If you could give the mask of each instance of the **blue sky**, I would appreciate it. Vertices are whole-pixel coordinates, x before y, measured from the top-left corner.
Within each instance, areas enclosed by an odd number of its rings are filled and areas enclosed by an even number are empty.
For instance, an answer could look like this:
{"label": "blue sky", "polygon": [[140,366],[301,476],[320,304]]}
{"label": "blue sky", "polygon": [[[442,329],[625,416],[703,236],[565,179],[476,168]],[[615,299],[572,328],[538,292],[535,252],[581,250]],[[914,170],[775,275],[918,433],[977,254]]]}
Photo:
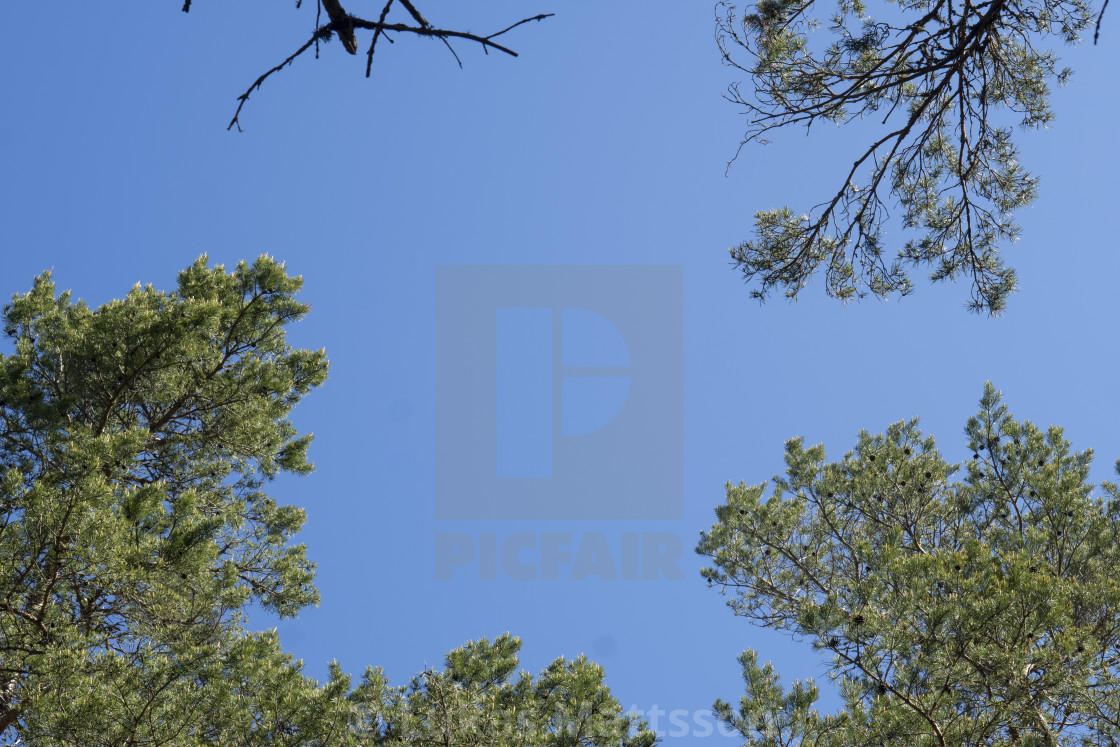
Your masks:
{"label": "blue sky", "polygon": [[[748,238],[754,210],[786,204],[807,208],[831,194],[860,132],[844,129],[780,134],[769,147],[749,147],[724,177],[745,121],[719,94],[736,76],[718,60],[710,5],[654,2],[487,3],[483,9],[436,1],[422,8],[433,24],[487,31],[534,12],[558,14],[507,36],[522,56],[514,60],[459,44],[464,70],[435,42],[402,37],[379,52],[373,78],[335,42],[269,80],[242,113],[243,133],[225,131],[240,91],[304,40],[313,25],[314,5],[198,2],[187,16],[170,0],[89,5],[7,4],[0,9],[4,27],[18,30],[1,49],[5,116],[0,122],[4,186],[0,211],[3,293],[24,292],[35,274],[52,267],[58,284],[95,304],[122,295],[137,281],[172,288],[176,273],[204,252],[227,265],[268,252],[304,278],[313,313],[290,334],[294,345],[328,349],[332,376],[294,414],[299,428],[315,432],[315,475],[275,483],[277,499],[306,507],[310,516],[301,538],[318,564],[323,604],[279,625],[283,642],[320,678],[333,657],[353,674],[378,664],[399,684],[468,639],[510,631],[524,639],[523,666],[535,672],[557,656],[584,653],[606,666],[608,682],[624,706],[684,713],[688,728],[658,716],[668,744],[727,742],[698,726],[714,698],[737,699],[742,690],[735,655],[753,646],[787,678],[824,675],[825,665],[804,645],[737,620],[696,574],[702,563],[690,550],[722,501],[724,481],[759,483],[781,470],[784,440],[799,435],[840,457],[859,433],[917,415],[951,461],[966,458],[962,428],[990,378],[1018,417],[1063,426],[1076,447],[1096,449],[1095,480],[1110,479],[1120,448],[1115,405],[1118,254],[1112,251],[1118,160],[1114,123],[1120,40],[1107,17],[1100,45],[1059,50],[1077,74],[1052,100],[1058,117],[1049,132],[1018,133],[1024,166],[1043,176],[1039,201],[1019,216],[1024,238],[1005,253],[1022,283],[1002,319],[966,313],[967,287],[924,284],[908,299],[840,306],[811,285],[796,304],[753,302],[727,259],[726,247]],[[449,265],[654,265],[680,268],[679,434],[679,518],[441,519],[436,511],[437,408],[436,267]],[[572,579],[562,563],[556,579],[483,578],[478,563],[438,580],[434,553],[440,532],[495,535],[569,533],[574,543],[605,541],[620,554],[626,532],[680,537],[682,579]],[[656,305],[657,298],[640,291],[633,302]],[[377,12],[352,0],[354,13]],[[254,626],[277,624],[255,613]]]}

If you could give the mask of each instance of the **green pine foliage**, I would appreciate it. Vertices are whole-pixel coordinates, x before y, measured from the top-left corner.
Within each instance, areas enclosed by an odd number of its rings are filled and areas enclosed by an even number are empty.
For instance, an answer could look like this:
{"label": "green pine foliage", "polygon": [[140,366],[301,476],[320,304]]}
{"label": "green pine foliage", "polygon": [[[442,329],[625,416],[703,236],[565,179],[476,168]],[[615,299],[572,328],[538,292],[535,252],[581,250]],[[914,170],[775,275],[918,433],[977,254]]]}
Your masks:
{"label": "green pine foliage", "polygon": [[861,434],[855,449],[838,462],[826,462],[824,449],[793,438],[786,446],[786,472],[764,501],[765,485],[727,484],[727,503],[716,509],[718,520],[696,549],[713,560],[703,575],[723,592],[735,614],[803,640],[830,658],[829,674],[838,682],[846,705],[838,715],[820,715],[813,707],[818,692],[810,679],[784,691],[769,663],[761,668],[752,650],[740,657],[747,689],[737,708],[717,701],[717,713],[752,745],[1012,745],[1113,744],[1120,740],[1120,579],[1120,488],[1105,482],[1101,498],[1087,481],[1092,452],[1072,452],[1059,427],[1042,428],[1014,420],[988,383],[978,413],[966,426],[970,459],[964,467],[946,462],[915,421],[894,424],[882,435]]}
{"label": "green pine foliage", "polygon": [[[816,0],[757,0],[741,10],[722,1],[717,16],[717,39],[725,62],[750,77],[750,85],[731,84],[726,98],[742,108],[750,120],[738,152],[750,142],[766,143],[775,129],[825,124],[854,126],[863,119],[868,145],[835,174],[831,196],[806,211],[786,207],[765,209],[755,214],[756,236],[729,251],[759,300],[778,290],[791,300],[821,270],[827,294],[845,301],[866,296],[906,295],[914,290],[909,271],[924,268],[932,281],[969,279],[973,310],[999,314],[1016,286],[1015,272],[1002,261],[1001,249],[1019,237],[1014,214],[1037,198],[1039,180],[1022,168],[1012,136],[1013,127],[1040,128],[1052,121],[1049,92],[1071,76],[1048,47],[1056,41],[1076,43],[1093,18],[1086,0],[957,0],[891,0],[869,6],[860,0],[838,0],[834,9],[820,7]],[[893,211],[900,234],[887,235]]]}
{"label": "green pine foliage", "polygon": [[371,744],[399,747],[426,744],[498,747],[576,747],[583,744],[622,747],[651,747],[657,739],[641,722],[622,714],[620,705],[603,683],[604,669],[582,657],[569,661],[560,657],[534,678],[525,672],[517,673],[520,641],[506,633],[490,642],[482,638],[447,654],[445,671],[427,670],[413,679],[408,686],[390,688],[379,668],[367,670],[362,684],[355,692],[355,700],[363,704],[366,721],[362,730],[375,736]]}
{"label": "green pine foliage", "polygon": [[[288,417],[293,407],[328,376],[326,352],[292,348],[284,330],[310,310],[296,298],[303,281],[264,255],[229,271],[202,258],[181,273],[173,293],[137,285],[123,298],[93,309],[56,290],[48,272],[4,308],[3,331],[16,350],[0,357],[0,742],[53,747],[156,745],[174,747],[378,745],[411,744],[450,719],[458,731],[446,745],[649,745],[654,736],[620,710],[594,663],[557,661],[535,680],[523,674],[511,683],[519,642],[507,636],[450,653],[447,672],[427,672],[408,688],[391,688],[376,669],[356,689],[335,664],[326,683],[315,682],[280,646],[276,633],[245,630],[245,608],[253,602],[288,618],[319,599],[305,547],[290,541],[305,521],[303,509],[278,505],[264,489],[280,473],[308,474],[310,436],[298,434]],[[522,721],[529,737],[514,736],[509,724]],[[505,731],[487,726],[493,714]]]}

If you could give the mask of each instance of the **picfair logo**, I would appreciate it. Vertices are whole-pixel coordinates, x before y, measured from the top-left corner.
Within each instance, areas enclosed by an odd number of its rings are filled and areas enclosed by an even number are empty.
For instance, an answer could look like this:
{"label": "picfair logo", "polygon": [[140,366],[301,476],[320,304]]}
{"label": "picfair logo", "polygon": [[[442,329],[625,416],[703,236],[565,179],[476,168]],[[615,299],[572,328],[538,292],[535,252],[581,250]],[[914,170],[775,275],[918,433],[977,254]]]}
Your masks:
{"label": "picfair logo", "polygon": [[436,268],[436,519],[674,519],[682,516],[682,275],[680,267],[461,266]]}

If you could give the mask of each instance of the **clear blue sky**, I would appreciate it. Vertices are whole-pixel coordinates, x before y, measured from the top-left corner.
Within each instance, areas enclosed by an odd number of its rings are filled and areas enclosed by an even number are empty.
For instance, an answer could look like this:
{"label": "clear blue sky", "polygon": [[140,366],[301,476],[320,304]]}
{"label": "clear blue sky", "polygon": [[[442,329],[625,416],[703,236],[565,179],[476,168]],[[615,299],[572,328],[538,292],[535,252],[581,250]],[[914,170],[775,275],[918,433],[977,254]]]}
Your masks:
{"label": "clear blue sky", "polygon": [[[468,639],[510,631],[524,638],[523,666],[535,672],[557,656],[585,653],[607,667],[608,682],[625,707],[687,713],[688,730],[659,717],[668,744],[728,743],[697,725],[715,697],[737,700],[742,689],[734,656],[751,645],[787,678],[822,675],[826,668],[807,647],[737,620],[699,578],[694,541],[710,524],[726,480],[761,482],[782,469],[783,441],[798,434],[840,456],[863,428],[875,432],[917,414],[949,459],[964,459],[962,428],[990,378],[1018,417],[1064,426],[1075,447],[1096,449],[1095,480],[1109,479],[1120,450],[1116,382],[1119,255],[1114,250],[1118,160],[1115,71],[1120,68],[1120,16],[1107,16],[1101,45],[1060,50],[1078,73],[1053,99],[1058,118],[1050,132],[1019,134],[1024,166],[1044,176],[1039,202],[1020,216],[1024,238],[1006,253],[1023,286],[1001,320],[969,315],[965,287],[919,285],[912,298],[842,307],[811,286],[797,304],[752,302],[727,260],[726,247],[748,237],[754,210],[786,203],[806,208],[831,194],[857,134],[844,130],[779,135],[771,147],[750,147],[724,177],[745,121],[719,94],[735,76],[719,63],[710,3],[624,2],[432,3],[423,8],[433,23],[489,31],[526,14],[556,11],[558,16],[508,35],[521,57],[512,60],[461,44],[462,71],[438,43],[400,36],[377,55],[373,78],[335,42],[268,81],[243,112],[244,134],[225,131],[239,92],[303,41],[313,25],[314,4],[196,1],[186,16],[177,0],[92,4],[7,3],[3,7],[2,201],[0,207],[3,294],[25,291],[36,273],[53,267],[58,284],[95,304],[122,295],[137,281],[172,288],[176,273],[203,252],[228,265],[269,252],[302,277],[313,314],[290,335],[294,344],[328,349],[331,378],[294,413],[298,427],[315,432],[315,475],[276,483],[276,498],[308,508],[304,540],[318,564],[322,604],[279,626],[283,642],[320,678],[333,657],[355,674],[379,664],[398,684]],[[585,499],[576,517],[441,519],[437,513],[437,422],[462,425],[460,403],[437,408],[437,376],[489,358],[478,350],[437,344],[436,267],[448,265],[654,265],[680,268],[679,297],[636,288],[632,306],[677,322],[663,340],[627,337],[634,388],[652,368],[635,358],[646,343],[668,354],[667,407],[681,418],[671,431],[641,430],[644,445],[664,448],[664,480],[624,479],[610,499],[637,508],[624,519],[596,517]],[[438,532],[505,538],[520,532],[605,540],[620,556],[626,532],[680,537],[683,580],[573,579],[562,562],[556,579],[484,578],[478,562],[439,580],[435,557]],[[675,518],[657,517],[665,489],[676,490]],[[509,334],[531,337],[534,319],[520,316]],[[609,409],[617,393],[608,386],[588,400]],[[612,365],[610,334],[590,354]],[[618,479],[601,463],[588,473]],[[486,504],[467,484],[463,499]],[[353,0],[355,13],[377,12]]]}

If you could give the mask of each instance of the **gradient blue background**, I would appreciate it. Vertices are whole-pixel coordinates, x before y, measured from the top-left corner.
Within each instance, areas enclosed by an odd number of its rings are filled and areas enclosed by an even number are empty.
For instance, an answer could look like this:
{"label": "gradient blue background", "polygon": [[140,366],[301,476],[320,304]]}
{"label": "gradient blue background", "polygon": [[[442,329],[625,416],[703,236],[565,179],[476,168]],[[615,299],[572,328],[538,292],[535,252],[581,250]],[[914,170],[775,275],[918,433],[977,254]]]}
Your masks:
{"label": "gradient blue background", "polygon": [[[867,127],[782,133],[770,147],[749,147],[724,177],[745,121],[719,94],[735,77],[715,50],[711,3],[625,2],[425,3],[422,8],[435,24],[490,32],[533,12],[558,14],[506,37],[523,56],[515,60],[460,44],[463,70],[438,43],[401,36],[379,51],[373,79],[334,42],[268,81],[244,109],[244,134],[225,131],[238,94],[260,73],[303,43],[314,22],[314,4],[200,1],[184,16],[177,0],[96,4],[10,3],[3,4],[0,241],[0,292],[25,291],[36,273],[53,267],[58,284],[95,304],[122,295],[137,281],[171,289],[177,272],[203,252],[229,265],[267,251],[304,276],[313,314],[290,335],[294,344],[328,349],[332,377],[294,413],[298,427],[316,433],[314,476],[277,482],[275,495],[310,512],[302,538],[318,563],[322,605],[279,625],[282,641],[320,678],[333,657],[355,675],[373,663],[400,683],[466,640],[510,630],[524,639],[523,666],[535,672],[557,656],[586,653],[607,667],[608,682],[625,707],[699,710],[743,692],[734,655],[751,645],[787,678],[822,675],[826,667],[809,648],[735,618],[696,575],[702,560],[686,552],[711,521],[726,480],[760,482],[782,469],[783,441],[798,434],[840,456],[863,427],[874,431],[917,414],[949,459],[966,459],[961,428],[990,378],[1018,417],[1064,425],[1075,446],[1096,448],[1095,480],[1109,479],[1120,448],[1117,420],[1117,158],[1115,70],[1120,69],[1120,16],[1106,16],[1101,45],[1059,50],[1078,75],[1053,98],[1058,117],[1051,132],[1017,133],[1025,167],[1044,176],[1039,203],[1019,216],[1024,238],[1005,253],[1022,281],[1004,319],[979,318],[965,312],[966,286],[919,286],[912,298],[843,307],[812,286],[794,306],[779,299],[760,308],[728,265],[726,247],[749,237],[753,210],[788,203],[802,209],[830,196]],[[433,507],[433,279],[438,264],[667,264],[684,266],[684,520],[640,523],[435,522]],[[685,539],[684,581],[435,581],[432,556],[436,531],[674,531]],[[376,14],[375,4],[350,0],[352,13]],[[705,743],[695,729],[668,744]],[[254,613],[256,627],[276,624]]]}

